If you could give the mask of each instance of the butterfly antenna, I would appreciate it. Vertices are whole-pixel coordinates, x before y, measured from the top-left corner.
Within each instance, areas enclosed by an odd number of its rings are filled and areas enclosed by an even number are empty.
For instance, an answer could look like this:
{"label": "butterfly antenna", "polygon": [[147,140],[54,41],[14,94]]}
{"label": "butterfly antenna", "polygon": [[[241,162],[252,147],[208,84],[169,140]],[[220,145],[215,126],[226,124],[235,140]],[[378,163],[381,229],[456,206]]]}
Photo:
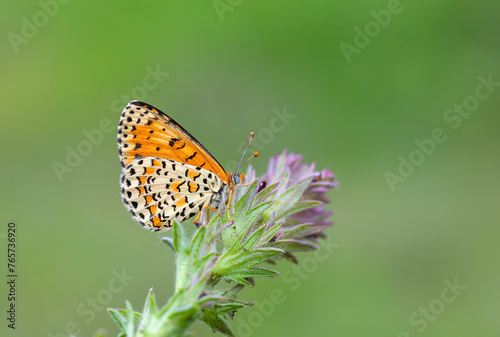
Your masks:
{"label": "butterfly antenna", "polygon": [[260,154],[257,152],[255,152],[252,157],[248,158],[242,165],[242,161],[247,150],[250,144],[254,137],[254,133],[252,131],[250,134],[250,138],[241,157],[236,170],[236,174],[238,173],[239,169],[243,166],[250,160],[258,156]]}
{"label": "butterfly antenna", "polygon": [[245,161],[241,166],[242,167],[248,162],[252,159],[256,157],[258,157],[259,153],[260,152],[255,151],[257,152],[253,152],[255,153]]}

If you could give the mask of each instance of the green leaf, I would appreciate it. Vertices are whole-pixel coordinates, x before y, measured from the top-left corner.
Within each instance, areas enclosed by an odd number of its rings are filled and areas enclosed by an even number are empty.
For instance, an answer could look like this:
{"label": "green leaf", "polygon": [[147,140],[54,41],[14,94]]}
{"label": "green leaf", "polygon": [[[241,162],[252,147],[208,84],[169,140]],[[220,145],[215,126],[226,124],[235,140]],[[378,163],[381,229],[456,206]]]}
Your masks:
{"label": "green leaf", "polygon": [[265,211],[264,215],[266,220],[270,218],[271,214],[274,212],[278,218],[282,217],[288,210],[294,206],[294,205],[300,198],[310,182],[311,178],[306,178],[300,182],[286,190],[286,191],[277,198],[276,199],[274,204]]}
{"label": "green leaf", "polygon": [[258,267],[260,268],[255,267],[257,268],[250,268],[246,270],[239,273],[238,276],[242,277],[243,278],[247,278],[252,277],[250,278],[263,277],[273,277],[279,275],[280,273],[276,271],[270,269],[264,268]]}
{"label": "green leaf", "polygon": [[311,224],[299,224],[301,225],[289,226],[285,226],[281,228],[281,232],[283,233],[283,238],[287,239],[288,238],[293,238],[298,236],[297,234],[305,230],[311,226]]}
{"label": "green leaf", "polygon": [[276,241],[271,244],[275,247],[276,247],[280,248],[287,252],[298,251],[308,251],[317,250],[317,247],[313,244],[309,242],[300,240],[292,239],[288,239],[286,240],[282,240]]}
{"label": "green leaf", "polygon": [[[256,188],[256,181],[250,187],[248,191],[238,200],[234,206],[234,211],[231,216],[234,221],[234,226],[228,228],[222,232],[222,238],[225,246],[230,247],[234,244],[236,237],[236,233],[240,234],[242,225],[243,219],[242,219],[249,208],[251,203],[250,193]],[[227,212],[225,212],[221,218],[221,223],[226,223],[230,221],[227,216]]]}
{"label": "green leaf", "polygon": [[297,202],[282,215],[285,217],[294,214],[307,209],[323,205],[323,203],[319,201],[299,201],[301,202]]}
{"label": "green leaf", "polygon": [[263,244],[267,243],[272,239],[273,239],[278,232],[280,230],[281,226],[285,220],[286,219],[281,219],[277,221],[276,224],[263,234],[263,235],[260,240],[261,243]]}
{"label": "green leaf", "polygon": [[247,251],[243,250],[237,251],[232,250],[227,254],[220,258],[212,270],[213,278],[223,278],[227,280],[231,280],[248,286],[252,285],[244,279],[248,277],[267,276],[272,276],[276,275],[276,272],[270,272],[261,268],[256,268],[254,266],[280,256],[285,252],[281,249],[271,247],[261,248],[251,251]]}
{"label": "green leaf", "polygon": [[174,251],[175,254],[176,251],[174,247],[174,245],[173,238],[169,237],[164,237],[160,240],[163,242],[170,248]]}
{"label": "green leaf", "polygon": [[186,236],[183,226],[176,220],[178,219],[174,219],[173,228],[173,246],[175,250],[176,251],[181,254],[185,255],[187,251],[188,247]]}
{"label": "green leaf", "polygon": [[289,252],[286,252],[283,256],[285,259],[297,265],[299,264],[299,262],[296,256]]}
{"label": "green leaf", "polygon": [[253,287],[253,284],[246,280],[242,277],[235,275],[228,275],[224,277],[227,281],[233,281],[239,284],[241,284],[248,287]]}
{"label": "green leaf", "polygon": [[277,183],[267,186],[267,187],[258,193],[254,199],[254,203],[257,204],[258,204],[262,203],[266,201],[266,199],[272,199],[273,194],[274,195],[273,191],[276,187],[279,184]]}
{"label": "green leaf", "polygon": [[242,249],[249,250],[251,250],[255,245],[261,237],[266,227],[266,224],[264,224],[252,233],[245,241],[242,246]]}
{"label": "green leaf", "polygon": [[269,201],[258,205],[253,208],[245,215],[244,222],[246,222],[248,227],[253,224],[253,223],[257,218],[259,216],[275,202],[273,201]]}
{"label": "green leaf", "polygon": [[301,231],[300,234],[301,237],[304,237],[316,234],[318,234],[325,230],[330,226],[326,225],[324,226],[311,226]]}
{"label": "green leaf", "polygon": [[158,308],[155,297],[153,288],[151,288],[148,293],[144,307],[142,315],[142,319],[140,319],[140,323],[138,328],[137,331],[143,331],[147,326],[156,316],[158,312]]}
{"label": "green leaf", "polygon": [[203,244],[205,239],[206,232],[206,228],[205,226],[201,226],[195,233],[192,240],[190,248],[191,248],[190,254],[191,256],[195,261],[198,260],[200,254],[203,248]]}
{"label": "green leaf", "polygon": [[287,187],[290,174],[290,173],[289,169],[286,169],[279,183],[277,191],[277,195],[280,196],[285,192],[286,187]]}
{"label": "green leaf", "polygon": [[230,298],[234,298],[240,291],[244,289],[245,288],[241,285],[236,285],[230,289],[227,290],[222,293],[223,296]]}
{"label": "green leaf", "polygon": [[128,301],[126,301],[127,319],[128,320],[126,328],[126,332],[127,336],[134,336],[135,328],[135,324],[134,311],[133,311],[131,303]]}
{"label": "green leaf", "polygon": [[225,274],[232,274],[236,273],[239,269],[251,267],[256,264],[262,263],[268,260],[284,253],[284,251],[277,248],[267,247],[252,251],[241,251],[235,254],[228,256],[223,260],[218,262],[214,268],[215,271],[220,262],[222,264],[221,269],[226,271],[226,273],[220,274],[221,276]]}
{"label": "green leaf", "polygon": [[246,193],[238,200],[234,206],[234,216],[233,218],[235,221],[240,218],[244,216],[244,213],[249,209],[253,199],[251,195],[253,194],[257,187],[257,182],[253,182]]}
{"label": "green leaf", "polygon": [[213,252],[204,256],[202,259],[198,260],[197,265],[198,266],[201,268],[203,266],[204,266],[210,262],[210,260],[214,259],[214,258],[216,254]]}
{"label": "green leaf", "polygon": [[224,245],[228,246],[232,246],[239,238],[240,242],[244,236],[239,236],[236,240],[236,235],[240,233],[245,234],[247,229],[251,227],[251,226],[257,218],[259,216],[268,208],[274,203],[271,201],[256,206],[241,217],[236,221],[235,219],[235,226],[231,228],[226,229],[223,233],[223,238],[225,237]]}
{"label": "green leaf", "polygon": [[[222,232],[222,237],[225,247],[231,247],[239,236],[252,225],[257,218],[269,207],[272,205],[273,201],[266,202],[258,205],[251,209],[252,201],[257,189],[257,182],[254,182],[246,193],[236,204],[234,208],[235,210],[232,216],[235,225],[226,229]],[[227,219],[227,215],[224,215],[222,223],[225,223],[224,219]]]}
{"label": "green leaf", "polygon": [[158,309],[155,297],[153,288],[152,287],[148,293],[146,301],[143,312],[143,316],[154,315],[157,313]]}
{"label": "green leaf", "polygon": [[221,303],[217,303],[214,305],[214,309],[221,313],[229,313],[242,309],[246,308],[253,305],[253,303],[246,302],[234,300],[228,300],[227,302]]}
{"label": "green leaf", "polygon": [[191,304],[187,304],[182,306],[181,306],[171,310],[169,318],[172,320],[175,320],[179,322],[182,322],[190,320],[196,315],[201,308],[197,305]]}
{"label": "green leaf", "polygon": [[167,304],[168,305],[166,305],[160,309],[157,315],[159,317],[166,315],[166,314],[171,308],[181,304],[186,292],[185,289],[178,289],[174,294],[169,300]]}
{"label": "green leaf", "polygon": [[203,311],[202,321],[215,331],[217,331],[227,336],[234,337],[234,332],[225,318],[221,315],[215,312],[211,311]]}
{"label": "green leaf", "polygon": [[127,321],[127,319],[125,315],[117,310],[116,309],[108,308],[107,310],[111,317],[115,322],[118,326],[120,330],[124,333],[126,333]]}

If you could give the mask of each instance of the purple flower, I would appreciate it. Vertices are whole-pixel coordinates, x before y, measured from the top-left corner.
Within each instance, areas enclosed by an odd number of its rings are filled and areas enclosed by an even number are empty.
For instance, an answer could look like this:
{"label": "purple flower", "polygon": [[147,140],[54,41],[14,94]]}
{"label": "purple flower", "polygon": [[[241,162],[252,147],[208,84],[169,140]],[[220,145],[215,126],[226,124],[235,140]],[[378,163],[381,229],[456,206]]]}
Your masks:
{"label": "purple flower", "polygon": [[274,200],[274,204],[270,208],[269,212],[273,212],[275,219],[286,218],[286,219],[275,239],[274,245],[285,250],[288,256],[296,263],[296,259],[291,255],[291,251],[309,250],[318,248],[311,242],[317,242],[318,237],[325,237],[324,230],[333,225],[333,221],[329,219],[333,212],[325,209],[325,204],[331,203],[326,193],[339,185],[333,173],[328,170],[315,171],[315,164],[302,164],[302,156],[297,154],[289,153],[285,150],[282,154],[270,159],[267,172],[259,181],[266,181],[267,187],[259,193],[268,193],[266,200]]}

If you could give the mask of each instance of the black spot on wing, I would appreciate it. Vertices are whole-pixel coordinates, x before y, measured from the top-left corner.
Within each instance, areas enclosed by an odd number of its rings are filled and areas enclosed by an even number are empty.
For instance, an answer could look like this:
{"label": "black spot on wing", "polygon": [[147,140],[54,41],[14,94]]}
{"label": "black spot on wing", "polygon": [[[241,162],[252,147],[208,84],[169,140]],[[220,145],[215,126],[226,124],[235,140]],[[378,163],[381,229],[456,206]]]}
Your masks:
{"label": "black spot on wing", "polygon": [[171,138],[169,142],[169,146],[172,147],[173,147],[175,143],[181,140],[180,138]]}
{"label": "black spot on wing", "polygon": [[177,191],[180,192],[181,192],[180,188],[184,183],[185,185],[186,181],[184,181],[176,187]]}
{"label": "black spot on wing", "polygon": [[185,161],[188,162],[186,161],[191,160],[196,156],[197,152],[195,151],[192,156],[187,157]]}

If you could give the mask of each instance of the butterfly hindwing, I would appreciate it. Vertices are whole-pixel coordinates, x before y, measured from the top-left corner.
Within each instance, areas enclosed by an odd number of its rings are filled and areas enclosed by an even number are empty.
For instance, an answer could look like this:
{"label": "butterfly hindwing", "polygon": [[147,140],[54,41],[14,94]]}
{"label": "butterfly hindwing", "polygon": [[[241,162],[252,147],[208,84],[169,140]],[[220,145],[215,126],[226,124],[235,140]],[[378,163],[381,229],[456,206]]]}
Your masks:
{"label": "butterfly hindwing", "polygon": [[213,194],[217,192],[223,187],[223,183],[216,175],[209,171],[199,167],[163,158],[149,158],[138,158],[129,163],[123,171],[121,179],[123,201],[133,215],[141,224],[150,229],[158,231],[172,226],[172,222],[175,217],[181,222],[192,217],[200,212],[202,208],[210,203]]}

